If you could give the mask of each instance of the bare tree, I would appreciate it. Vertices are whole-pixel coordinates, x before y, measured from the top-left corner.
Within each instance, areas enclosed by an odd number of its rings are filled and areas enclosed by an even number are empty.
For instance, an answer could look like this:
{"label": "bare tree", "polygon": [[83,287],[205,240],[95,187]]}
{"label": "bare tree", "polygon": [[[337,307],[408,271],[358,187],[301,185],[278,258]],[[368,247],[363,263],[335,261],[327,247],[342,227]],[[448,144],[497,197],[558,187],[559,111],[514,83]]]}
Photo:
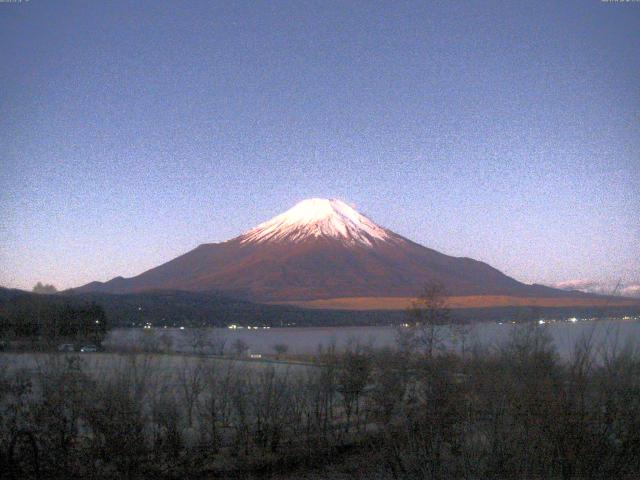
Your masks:
{"label": "bare tree", "polygon": [[245,355],[249,349],[249,347],[247,343],[241,339],[240,340],[239,338],[234,341],[232,346],[235,353],[237,357],[241,357]]}
{"label": "bare tree", "polygon": [[273,349],[276,354],[276,357],[279,359],[283,357],[288,351],[288,345],[280,343],[281,344],[277,344],[273,345]]}
{"label": "bare tree", "polygon": [[204,443],[209,445],[213,453],[217,453],[223,436],[222,431],[229,426],[229,420],[231,407],[230,394],[230,387],[235,374],[233,362],[227,362],[226,367],[224,371],[218,368],[218,364],[216,361],[207,363],[203,373],[205,385],[203,400],[199,405],[199,422]]}
{"label": "bare tree", "polygon": [[427,358],[432,358],[435,352],[444,347],[445,332],[443,327],[449,322],[450,314],[444,288],[441,283],[431,282],[425,286],[420,296],[414,300],[408,310],[410,321],[408,328],[403,339],[406,345],[415,347],[421,350]]}
{"label": "bare tree", "polygon": [[181,367],[178,371],[178,379],[181,395],[184,403],[188,425],[190,428],[193,424],[193,419],[194,407],[200,395],[203,391],[205,387],[204,368],[201,358],[196,358],[194,363],[191,358],[183,357]]}
{"label": "bare tree", "polygon": [[349,432],[352,418],[355,414],[356,425],[359,429],[360,409],[361,397],[369,381],[372,364],[371,355],[368,350],[359,345],[355,344],[349,346],[342,357],[339,363],[337,391],[341,394],[344,410],[346,417],[345,432]]}
{"label": "bare tree", "polygon": [[214,327],[210,329],[209,334],[209,344],[212,349],[212,353],[215,355],[224,355],[225,348],[227,340],[223,332],[223,329]]}
{"label": "bare tree", "polygon": [[211,347],[211,343],[210,340],[205,333],[204,329],[196,328],[190,328],[187,332],[187,338],[190,346],[193,353],[203,354],[208,347]]}
{"label": "bare tree", "polygon": [[369,406],[375,417],[385,424],[390,422],[399,405],[401,405],[404,399],[406,389],[408,368],[404,356],[394,354],[391,350],[377,352],[374,359],[374,364],[372,374],[372,385],[369,394]]}
{"label": "bare tree", "polygon": [[155,330],[149,329],[143,329],[140,341],[140,347],[142,351],[147,352],[158,352],[160,349],[160,339]]}
{"label": "bare tree", "polygon": [[452,321],[450,325],[452,344],[459,346],[461,356],[463,360],[466,359],[469,342],[470,337],[474,330],[474,325],[470,322],[461,318],[459,318]]}
{"label": "bare tree", "polygon": [[165,353],[167,353],[171,352],[173,345],[173,339],[170,333],[166,332],[165,332],[160,336],[159,341],[161,343]]}

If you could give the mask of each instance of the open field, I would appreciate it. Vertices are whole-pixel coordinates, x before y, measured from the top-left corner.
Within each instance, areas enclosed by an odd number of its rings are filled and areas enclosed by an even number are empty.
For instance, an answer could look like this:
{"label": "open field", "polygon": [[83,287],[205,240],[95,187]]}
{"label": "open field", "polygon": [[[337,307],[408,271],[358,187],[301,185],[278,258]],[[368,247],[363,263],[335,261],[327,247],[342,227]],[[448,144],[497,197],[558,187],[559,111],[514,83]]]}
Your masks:
{"label": "open field", "polygon": [[11,373],[18,371],[39,371],[52,362],[62,362],[68,359],[79,359],[90,375],[96,377],[102,376],[110,372],[122,370],[135,363],[144,363],[145,367],[158,372],[162,372],[166,379],[173,382],[173,376],[181,369],[198,367],[210,369],[251,370],[274,369],[277,373],[286,374],[297,371],[304,371],[308,366],[298,362],[277,361],[268,359],[253,360],[248,358],[244,359],[225,358],[203,355],[146,353],[142,354],[126,353],[51,353],[29,352],[22,353],[0,352],[0,368]]}
{"label": "open field", "polygon": [[[547,298],[535,297],[521,297],[501,295],[474,295],[472,296],[453,296],[447,297],[448,306],[453,309],[474,308],[509,307],[598,307],[635,306],[640,307],[640,300],[631,298],[617,297],[604,297],[600,298],[592,297],[551,297]],[[318,300],[279,302],[279,304],[293,305],[305,308],[335,310],[403,310],[409,307],[415,299],[411,297],[344,297]]]}

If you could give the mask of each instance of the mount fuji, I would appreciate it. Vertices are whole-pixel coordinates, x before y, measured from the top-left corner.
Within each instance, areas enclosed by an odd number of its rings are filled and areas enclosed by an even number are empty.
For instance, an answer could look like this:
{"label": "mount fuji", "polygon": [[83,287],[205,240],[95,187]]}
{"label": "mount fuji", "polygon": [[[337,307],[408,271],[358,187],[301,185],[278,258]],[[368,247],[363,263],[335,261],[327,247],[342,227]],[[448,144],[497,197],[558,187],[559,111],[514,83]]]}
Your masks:
{"label": "mount fuji", "polygon": [[76,292],[130,293],[164,290],[203,292],[216,291],[259,302],[272,303],[289,303],[307,306],[357,308],[369,305],[384,308],[388,305],[404,306],[407,299],[415,296],[427,282],[436,280],[442,284],[451,298],[461,299],[465,306],[472,306],[475,301],[487,306],[505,303],[505,299],[518,299],[505,304],[531,304],[534,298],[544,298],[548,304],[565,303],[569,299],[584,301],[594,296],[521,283],[487,264],[470,258],[449,256],[415,243],[377,224],[341,200],[315,198],[302,201],[289,210],[255,227],[235,238],[221,243],[203,244],[183,255],[132,278],[117,277],[105,283],[93,282],[78,288]]}

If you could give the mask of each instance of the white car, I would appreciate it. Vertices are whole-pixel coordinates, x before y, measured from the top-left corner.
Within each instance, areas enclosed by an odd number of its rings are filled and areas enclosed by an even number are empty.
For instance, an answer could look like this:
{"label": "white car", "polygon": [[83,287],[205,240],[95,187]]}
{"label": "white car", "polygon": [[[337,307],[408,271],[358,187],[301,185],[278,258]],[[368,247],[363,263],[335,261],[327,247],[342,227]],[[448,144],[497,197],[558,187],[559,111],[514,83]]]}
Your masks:
{"label": "white car", "polygon": [[80,352],[85,353],[92,353],[97,352],[97,347],[93,345],[84,345],[80,350]]}

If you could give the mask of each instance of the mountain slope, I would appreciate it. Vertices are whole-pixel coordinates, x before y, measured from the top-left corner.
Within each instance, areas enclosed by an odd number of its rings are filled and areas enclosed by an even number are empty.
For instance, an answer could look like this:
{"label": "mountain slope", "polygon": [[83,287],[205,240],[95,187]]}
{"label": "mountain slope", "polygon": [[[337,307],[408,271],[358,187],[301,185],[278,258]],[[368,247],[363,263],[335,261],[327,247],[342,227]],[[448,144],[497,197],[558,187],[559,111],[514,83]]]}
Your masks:
{"label": "mountain slope", "polygon": [[204,244],[189,252],[166,263],[129,279],[118,277],[106,283],[94,282],[79,288],[78,292],[132,293],[153,290],[221,291],[235,296],[263,302],[273,302],[326,299],[345,297],[413,297],[427,281],[436,280],[442,283],[450,295],[508,295],[524,297],[564,297],[577,295],[543,286],[523,284],[484,263],[468,258],[452,257],[422,246],[378,225],[340,200],[310,199],[299,203],[291,209],[231,240],[216,244]]}

